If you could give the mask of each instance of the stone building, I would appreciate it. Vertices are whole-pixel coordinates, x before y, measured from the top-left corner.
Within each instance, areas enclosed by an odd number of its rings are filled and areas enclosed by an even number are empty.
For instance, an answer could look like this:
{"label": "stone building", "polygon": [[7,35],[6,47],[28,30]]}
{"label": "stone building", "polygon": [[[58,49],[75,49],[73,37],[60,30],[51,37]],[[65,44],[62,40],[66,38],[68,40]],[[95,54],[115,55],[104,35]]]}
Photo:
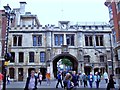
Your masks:
{"label": "stone building", "polygon": [[9,52],[11,52],[12,56],[12,60],[11,60],[9,65],[8,66],[7,73],[10,74],[10,78],[19,81],[26,80],[26,78],[30,73],[31,70],[34,69],[38,72],[41,71],[45,79],[45,73],[48,72],[51,74],[51,79],[55,78],[58,70],[57,69],[57,62],[61,59],[66,58],[70,60],[73,64],[72,66],[72,70],[74,70],[78,72],[84,72],[87,74],[98,71],[99,71],[102,75],[106,69],[109,73],[108,65],[107,61],[111,60],[111,40],[112,42],[111,34],[111,30],[108,24],[104,23],[78,23],[74,25],[69,21],[58,21],[58,26],[52,25],[46,25],[44,26],[40,25],[39,21],[36,15],[34,15],[29,12],[25,12],[25,6],[26,2],[22,2],[20,3],[21,7],[13,10],[16,12],[15,26],[10,29],[9,34]]}

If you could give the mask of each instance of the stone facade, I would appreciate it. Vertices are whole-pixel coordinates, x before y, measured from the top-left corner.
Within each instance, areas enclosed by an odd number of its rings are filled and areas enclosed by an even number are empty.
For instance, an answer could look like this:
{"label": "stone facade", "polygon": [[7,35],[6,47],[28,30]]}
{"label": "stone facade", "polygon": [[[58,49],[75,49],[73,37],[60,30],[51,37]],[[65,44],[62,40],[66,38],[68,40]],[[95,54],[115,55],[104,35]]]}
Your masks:
{"label": "stone facade", "polygon": [[[91,70],[89,71],[95,72],[96,70],[101,72],[102,73],[104,72],[107,67],[107,61],[111,59],[110,54],[110,39],[111,31],[109,27],[110,26],[97,24],[95,25],[76,25],[78,26],[72,25],[68,26],[68,28],[64,29],[61,28],[62,22],[61,25],[59,27],[51,26],[41,27],[43,26],[37,27],[14,27],[10,30],[9,35],[9,46],[10,52],[14,52],[15,54],[15,58],[14,62],[10,63],[8,67],[8,73],[14,72],[14,76],[15,75],[13,78],[17,80],[20,80],[20,75],[18,74],[24,73],[22,74],[23,78],[22,80],[25,80],[28,75],[29,70],[27,69],[32,68],[34,68],[38,73],[41,68],[44,68],[45,71],[49,65],[50,66],[50,70],[51,78],[54,78],[54,72],[55,68],[53,64],[55,64],[53,62],[58,59],[60,59],[64,57],[64,55],[69,58],[70,57],[74,57],[78,64],[77,67],[77,71],[80,72],[85,72],[85,69],[86,67]],[[36,35],[40,35],[42,36],[41,41],[42,44],[39,46],[34,46],[33,43],[33,36]],[[18,35],[16,36],[22,36],[22,45],[20,46],[15,46],[14,43],[14,36]],[[57,45],[55,45],[55,35],[63,35],[63,42],[62,45]],[[97,46],[95,36],[97,35],[103,35],[103,45],[101,46]],[[90,34],[92,37],[92,46],[86,46],[85,43],[86,41],[85,36],[89,36]],[[73,39],[74,45],[68,45],[68,43],[66,35],[74,35],[74,37]],[[29,57],[30,59],[29,52],[34,52],[34,62],[29,62]],[[45,61],[43,62],[40,61],[40,52],[45,52]],[[23,52],[24,54],[23,59],[23,63],[19,62],[19,52]],[[64,48],[61,46],[63,45],[67,46],[67,51],[63,51],[62,49]],[[89,62],[85,62],[85,57],[83,56],[89,56]],[[100,62],[100,56],[103,55],[103,62]],[[61,54],[64,53],[66,52],[69,54]],[[15,70],[10,70],[10,68],[12,68]],[[57,55],[59,57],[56,59]],[[69,22],[70,23],[69,21],[67,24],[67,26]],[[96,29],[94,28],[97,27]],[[74,58],[73,61],[74,63]]]}

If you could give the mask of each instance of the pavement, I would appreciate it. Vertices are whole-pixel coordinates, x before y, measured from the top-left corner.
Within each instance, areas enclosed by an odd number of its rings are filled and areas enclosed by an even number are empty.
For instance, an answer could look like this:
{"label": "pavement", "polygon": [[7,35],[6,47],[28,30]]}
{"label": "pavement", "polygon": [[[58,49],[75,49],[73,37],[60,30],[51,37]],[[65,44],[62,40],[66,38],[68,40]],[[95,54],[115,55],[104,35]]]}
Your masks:
{"label": "pavement", "polygon": [[[25,84],[25,82],[12,82],[8,85],[6,85],[7,90],[17,90],[15,89],[20,90],[18,89],[23,90],[24,90]],[[56,89],[56,86],[57,80],[52,80],[50,84],[51,85],[47,85],[47,82],[46,81],[42,81],[42,83],[40,86],[39,81],[37,86],[39,90],[40,89],[42,88],[42,90],[45,89],[53,89],[51,90]],[[100,85],[100,89],[99,90],[106,90],[107,85],[104,80],[101,80]],[[90,90],[89,84],[88,82],[88,87],[84,88],[83,85],[79,87],[77,87],[77,89],[81,89],[79,88],[84,89],[88,90],[86,89]],[[63,90],[65,89],[61,88],[60,83],[57,89],[58,90]],[[93,86],[92,90],[93,88],[93,90],[97,87],[94,86],[96,85],[94,81]],[[115,87],[118,88],[118,83],[117,84],[116,82]],[[95,89],[97,90],[99,89]],[[116,90],[118,90],[117,88]]]}

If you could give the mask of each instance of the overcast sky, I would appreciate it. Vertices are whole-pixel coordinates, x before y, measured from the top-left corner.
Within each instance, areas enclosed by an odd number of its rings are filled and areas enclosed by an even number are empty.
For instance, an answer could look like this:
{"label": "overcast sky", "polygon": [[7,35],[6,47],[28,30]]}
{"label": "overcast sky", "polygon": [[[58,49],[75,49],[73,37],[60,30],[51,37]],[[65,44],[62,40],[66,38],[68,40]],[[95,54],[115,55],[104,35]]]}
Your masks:
{"label": "overcast sky", "polygon": [[11,8],[18,8],[20,7],[19,2],[21,1],[25,1],[27,2],[26,7],[26,12],[31,12],[32,14],[36,14],[38,16],[39,20],[42,25],[49,24],[58,24],[58,21],[62,21],[62,20],[66,21],[71,21],[72,23],[81,22],[107,22],[108,24],[109,18],[108,8],[104,5],[104,2],[107,0],[0,0],[0,9],[3,9],[3,6],[7,5],[8,3]]}

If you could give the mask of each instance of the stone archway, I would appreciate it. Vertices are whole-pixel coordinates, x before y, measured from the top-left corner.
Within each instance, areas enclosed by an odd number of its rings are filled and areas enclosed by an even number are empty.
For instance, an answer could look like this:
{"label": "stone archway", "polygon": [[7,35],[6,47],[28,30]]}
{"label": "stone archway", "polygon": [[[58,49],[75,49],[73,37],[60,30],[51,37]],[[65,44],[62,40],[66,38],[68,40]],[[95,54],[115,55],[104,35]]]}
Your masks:
{"label": "stone archway", "polygon": [[77,58],[72,55],[68,53],[63,53],[61,54],[60,54],[53,58],[53,69],[54,77],[58,76],[57,75],[57,63],[60,59],[65,58],[69,59],[72,63],[73,64],[72,68],[74,69],[71,69],[77,72],[78,70],[78,60],[76,59]]}

